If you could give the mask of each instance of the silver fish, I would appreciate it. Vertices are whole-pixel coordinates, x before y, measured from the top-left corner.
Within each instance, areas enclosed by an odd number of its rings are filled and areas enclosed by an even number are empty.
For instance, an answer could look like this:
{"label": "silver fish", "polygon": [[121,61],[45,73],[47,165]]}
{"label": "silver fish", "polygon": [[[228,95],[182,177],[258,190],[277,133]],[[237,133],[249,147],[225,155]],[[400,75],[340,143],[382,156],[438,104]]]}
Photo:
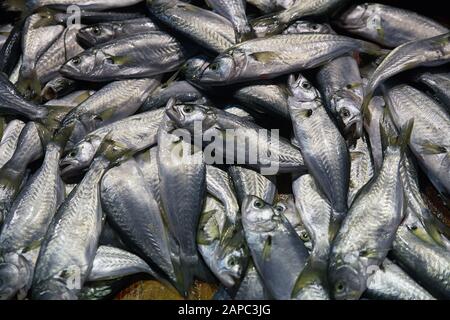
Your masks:
{"label": "silver fish", "polygon": [[[31,285],[36,260],[28,258],[26,253],[37,249],[37,253],[58,206],[64,201],[64,185],[59,175],[59,168],[58,164],[61,152],[61,146],[51,142],[47,147],[44,161],[38,172],[29,180],[12,205],[10,210],[0,231],[0,254],[4,260],[0,268],[0,275],[3,280],[0,292],[0,298],[12,298],[20,290],[27,292]],[[20,278],[22,283],[17,283]],[[21,262],[18,265],[14,261]],[[10,272],[15,268],[16,272]]]}
{"label": "silver fish", "polygon": [[[25,9],[32,11],[41,7],[48,6],[56,8],[60,8],[64,9],[73,4],[73,0],[38,0],[34,1],[22,0],[7,0],[6,5],[12,10],[17,10],[22,11]],[[142,1],[140,0],[82,0],[76,2],[76,5],[84,9],[95,10],[102,10],[118,8],[134,5]]]}
{"label": "silver fish", "polygon": [[98,129],[90,133],[74,146],[64,158],[60,161],[61,169],[61,174],[67,176],[79,174],[81,170],[89,167],[102,142],[108,136],[109,140],[116,141],[118,144],[125,145],[136,153],[156,143],[156,137],[158,128],[164,114],[164,110],[158,109],[129,117]]}
{"label": "silver fish", "polygon": [[285,207],[277,204],[272,206],[262,201],[261,199],[254,196],[247,196],[244,200],[242,206],[242,218],[246,239],[256,267],[271,297],[283,300],[291,299],[291,294],[296,280],[305,265],[309,255],[305,246],[283,214]]}
{"label": "silver fish", "polygon": [[333,297],[337,299],[358,299],[367,287],[368,279],[372,273],[384,260],[393,243],[397,229],[401,222],[404,214],[405,204],[400,171],[402,156],[411,133],[413,122],[408,122],[399,138],[390,137],[390,143],[386,150],[383,165],[377,176],[362,188],[356,197],[333,242],[329,263],[328,273]]}
{"label": "silver fish", "polygon": [[187,52],[180,42],[172,36],[166,33],[158,31],[153,31],[111,41],[98,47],[94,47],[83,52],[79,55],[69,60],[61,67],[60,72],[63,76],[79,80],[94,81],[102,82],[106,81],[135,78],[144,78],[176,70],[186,59]]}
{"label": "silver fish", "polygon": [[199,150],[195,150],[188,142],[181,140],[181,138],[171,133],[173,129],[171,122],[166,115],[158,131],[158,166],[160,174],[161,186],[161,198],[167,215],[169,228],[176,240],[180,248],[180,266],[182,274],[181,278],[182,287],[185,293],[191,285],[193,280],[193,268],[197,265],[198,257],[196,241],[197,226],[203,206],[204,197],[206,190],[206,166],[203,160],[203,153]]}
{"label": "silver fish", "polygon": [[334,33],[334,32],[329,24],[321,24],[305,20],[298,20],[293,23],[282,32],[282,34],[292,34],[315,33],[324,33],[329,34]]}
{"label": "silver fish", "polygon": [[296,138],[304,157],[305,163],[309,171],[314,178],[318,186],[324,193],[331,203],[334,211],[333,218],[338,224],[342,220],[347,211],[348,192],[350,175],[350,165],[349,156],[346,143],[335,124],[329,117],[321,100],[320,93],[301,74],[296,81],[292,75],[289,79],[289,87],[293,95],[288,98],[288,102]]}
{"label": "silver fish", "polygon": [[367,109],[366,113],[364,117],[364,127],[368,135],[370,143],[371,151],[375,167],[378,171],[381,167],[383,162],[383,154],[380,129],[380,124],[383,120],[385,116],[385,102],[383,96],[377,95],[371,99]]}
{"label": "silver fish", "polygon": [[409,145],[414,154],[427,175],[438,190],[445,195],[450,195],[450,139],[448,135],[441,133],[450,131],[450,116],[446,109],[424,93],[408,85],[400,85],[387,90],[385,97],[389,101],[388,105],[392,115],[393,120],[398,129],[411,119],[414,119],[414,127]]}
{"label": "silver fish", "polygon": [[80,29],[77,35],[77,40],[84,45],[91,47],[108,42],[112,40],[134,35],[139,33],[143,33],[151,31],[158,31],[159,29],[157,25],[151,20],[147,18],[142,18],[140,19],[133,19],[120,21],[104,22],[84,27]]}
{"label": "silver fish", "polygon": [[434,73],[428,72],[422,74],[418,77],[418,81],[428,86],[442,103],[446,106],[449,111],[450,109],[450,73]]}
{"label": "silver fish", "polygon": [[87,280],[90,281],[102,281],[125,277],[131,275],[139,273],[144,273],[153,276],[156,274],[145,261],[138,257],[138,256],[124,250],[118,248],[107,246],[100,246],[97,250],[89,276]]}
{"label": "silver fish", "polygon": [[7,125],[3,132],[3,134],[0,143],[0,168],[7,162],[11,159],[16,149],[20,134],[25,125],[26,124],[19,120],[11,120]]}
{"label": "silver fish", "polygon": [[155,270],[162,270],[171,280],[175,281],[175,273],[172,264],[168,236],[157,202],[149,191],[142,173],[134,159],[130,159],[122,164],[109,170],[102,179],[101,186],[101,198],[102,206],[107,216],[108,220],[120,234],[125,241],[132,248]]}
{"label": "silver fish", "polygon": [[356,50],[378,53],[379,48],[375,45],[339,35],[306,33],[300,34],[278,35],[271,37],[250,40],[236,45],[219,55],[203,72],[197,82],[207,85],[227,85],[232,83],[273,78],[290,73],[319,66],[332,59]]}
{"label": "silver fish", "polygon": [[147,6],[151,14],[155,16],[161,21],[173,29],[187,37],[207,49],[216,53],[220,53],[226,50],[235,44],[236,38],[235,32],[233,26],[230,21],[220,15],[208,10],[206,10],[191,4],[176,0],[148,0]]}
{"label": "silver fish", "polygon": [[60,299],[75,299],[82,285],[86,280],[92,267],[103,222],[103,215],[100,203],[100,196],[99,183],[104,173],[109,165],[109,161],[105,158],[98,158],[92,165],[80,184],[74,189],[66,200],[59,208],[48,230],[41,247],[35,270],[31,292],[32,298],[41,300]]}
{"label": "silver fish", "polygon": [[449,32],[447,28],[431,19],[411,11],[394,7],[388,5],[375,3],[366,3],[353,6],[341,15],[335,23],[346,31],[371,41],[376,42],[386,47],[394,48],[408,42],[428,38]]}
{"label": "silver fish", "polygon": [[237,33],[238,41],[244,37],[249,35],[252,30],[247,19],[246,12],[246,4],[245,0],[208,0],[207,3],[214,11],[228,19],[233,25]]}
{"label": "silver fish", "polygon": [[373,164],[367,139],[364,135],[354,143],[356,144],[349,146],[350,164],[350,178],[348,198],[348,204],[350,208],[350,206],[358,192],[363,186],[367,184],[374,174],[375,169]]}

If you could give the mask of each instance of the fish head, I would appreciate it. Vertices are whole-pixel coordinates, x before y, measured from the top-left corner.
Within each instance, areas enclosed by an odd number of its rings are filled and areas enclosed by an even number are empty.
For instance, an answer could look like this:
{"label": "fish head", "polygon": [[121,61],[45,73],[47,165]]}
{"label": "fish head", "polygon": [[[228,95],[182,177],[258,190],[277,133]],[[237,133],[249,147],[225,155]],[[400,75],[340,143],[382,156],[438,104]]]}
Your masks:
{"label": "fish head", "polygon": [[246,248],[244,248],[245,241],[242,232],[241,232],[239,236],[240,240],[238,243],[235,239],[230,241],[226,240],[220,246],[221,249],[219,255],[218,260],[218,276],[223,284],[228,287],[234,286],[241,277],[248,260],[248,256]]}
{"label": "fish head", "polygon": [[362,97],[348,90],[344,90],[336,93],[331,100],[332,108],[338,116],[344,129],[345,135],[350,135],[356,138],[362,137],[363,131],[363,117],[361,111]]}
{"label": "fish head", "polygon": [[245,197],[242,204],[242,220],[245,230],[256,233],[269,233],[275,230],[279,223],[279,215],[278,210],[276,210],[269,204],[265,202],[261,199],[255,196],[250,196]]}
{"label": "fish head", "polygon": [[94,46],[98,44],[107,42],[113,39],[115,34],[112,24],[108,23],[98,24],[85,27],[80,29],[77,34],[77,40],[82,44],[90,47]]}
{"label": "fish head", "polygon": [[0,300],[5,300],[13,298],[21,289],[28,289],[29,286],[32,279],[32,273],[30,268],[29,263],[23,256],[15,253],[11,253],[4,256],[0,259]]}
{"label": "fish head", "polygon": [[202,56],[197,56],[190,59],[183,65],[181,69],[186,79],[194,81],[198,81],[200,78],[205,69],[210,65],[210,61],[207,56],[200,55]]}
{"label": "fish head", "polygon": [[337,264],[331,264],[329,271],[329,277],[331,284],[331,290],[334,298],[338,300],[350,300],[359,299],[362,294],[365,290],[367,285],[366,284],[367,279],[361,271],[361,269],[359,266],[358,259],[352,259],[353,261],[343,261]]}
{"label": "fish head", "polygon": [[320,93],[305,77],[300,74],[296,80],[293,75],[290,75],[288,81],[288,88],[292,96],[296,101],[301,102],[312,102],[320,98]]}
{"label": "fish head", "polygon": [[236,69],[237,64],[235,62],[234,58],[231,54],[225,53],[220,55],[210,64],[204,69],[199,78],[199,82],[207,84],[210,83],[225,82],[229,81],[233,79],[236,73],[237,67]]}
{"label": "fish head", "polygon": [[369,22],[375,19],[374,15],[375,13],[374,7],[367,3],[361,4],[353,6],[342,14],[336,22],[337,25],[347,30],[358,30],[362,29],[366,30]]}
{"label": "fish head", "polygon": [[94,51],[89,50],[82,53],[76,56],[66,62],[60,69],[60,73],[65,76],[83,80],[85,76],[87,76],[93,73],[96,67],[97,63],[97,59],[96,55]]}
{"label": "fish head", "polygon": [[[440,60],[436,63],[437,65],[441,64],[441,60],[445,60],[450,59],[450,33],[447,33],[433,38],[430,42],[431,46],[431,59],[436,58]],[[429,65],[433,65],[433,62],[432,64]]]}
{"label": "fish head", "polygon": [[97,148],[94,144],[89,137],[87,137],[73,148],[70,151],[64,158],[60,161],[61,175],[66,176],[70,176],[73,174],[79,173],[79,171],[89,166],[93,159],[96,153]]}
{"label": "fish head", "polygon": [[192,103],[176,104],[172,104],[168,103],[166,110],[166,114],[168,115],[169,119],[173,121],[177,127],[187,129],[192,132],[198,127],[204,131],[212,127],[216,122],[216,118],[214,110],[209,106]]}

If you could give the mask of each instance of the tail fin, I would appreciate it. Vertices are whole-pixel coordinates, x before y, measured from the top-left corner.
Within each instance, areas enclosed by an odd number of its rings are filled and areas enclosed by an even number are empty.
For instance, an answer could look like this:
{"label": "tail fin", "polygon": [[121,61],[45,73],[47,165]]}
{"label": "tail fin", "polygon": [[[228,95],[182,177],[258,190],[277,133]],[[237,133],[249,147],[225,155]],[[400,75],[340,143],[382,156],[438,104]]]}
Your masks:
{"label": "tail fin", "polygon": [[55,130],[59,128],[62,121],[67,114],[71,109],[70,107],[64,106],[46,106],[48,112],[46,117],[39,122],[50,130]]}
{"label": "tail fin", "polygon": [[177,279],[177,284],[175,285],[180,292],[186,298],[189,294],[190,289],[194,281],[195,269],[198,262],[198,256],[190,256],[186,255],[182,250],[179,257],[179,263],[174,267]]}
{"label": "tail fin", "polygon": [[400,147],[402,154],[404,154],[410,141],[411,136],[414,124],[414,119],[409,119],[402,128],[398,136],[391,132],[387,132],[385,127],[380,122],[380,130],[383,149],[385,149],[390,146],[395,146]]}
{"label": "tail fin", "polygon": [[324,288],[324,293],[328,292],[327,287],[328,287],[326,275],[327,264],[322,261],[316,260],[313,255],[311,255],[306,265],[298,277],[294,286],[291,294],[291,298],[295,298],[305,289],[309,286],[320,286]]}
{"label": "tail fin", "polygon": [[25,77],[20,76],[18,81],[16,85],[20,93],[27,97],[31,97],[33,98],[40,97],[41,93],[41,85],[36,73],[34,69],[29,76]]}
{"label": "tail fin", "polygon": [[373,43],[361,40],[355,40],[359,43],[360,47],[359,48],[360,52],[366,53],[373,56],[385,56],[389,54],[390,50],[384,49],[377,45]]}

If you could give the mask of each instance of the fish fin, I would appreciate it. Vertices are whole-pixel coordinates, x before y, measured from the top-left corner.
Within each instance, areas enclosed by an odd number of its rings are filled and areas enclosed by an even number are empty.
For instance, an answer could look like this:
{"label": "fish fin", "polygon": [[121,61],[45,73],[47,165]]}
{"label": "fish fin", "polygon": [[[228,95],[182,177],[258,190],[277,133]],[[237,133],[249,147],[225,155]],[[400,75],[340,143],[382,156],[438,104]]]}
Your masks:
{"label": "fish fin", "polygon": [[[422,208],[422,216],[423,224],[426,230],[430,236],[437,244],[441,246],[446,247],[447,241],[442,237],[445,237],[445,233],[450,234],[450,228],[446,225],[437,220],[437,219],[431,212],[428,208]],[[441,232],[445,229],[446,232]]]}
{"label": "fish fin", "polygon": [[272,237],[269,235],[266,239],[263,247],[262,256],[263,260],[267,260],[270,259],[271,252],[272,248]]}
{"label": "fish fin", "polygon": [[180,287],[182,295],[186,297],[188,296],[190,289],[194,281],[195,271],[196,266],[198,262],[198,256],[189,256],[181,251],[180,256],[180,265],[181,273],[177,276],[181,276],[181,280],[177,277]]}
{"label": "fish fin", "polygon": [[17,88],[20,93],[25,96],[28,96],[30,92],[33,97],[40,97],[42,88],[40,82],[38,78],[35,70],[34,69],[28,77],[24,77],[20,76],[18,81],[16,85]]}
{"label": "fish fin", "polygon": [[33,29],[35,29],[52,25],[56,25],[58,23],[54,18],[57,11],[54,10],[47,7],[36,10],[38,15],[42,18],[33,25]]}
{"label": "fish fin", "polygon": [[29,245],[22,249],[21,253],[24,254],[28,252],[32,251],[39,248],[41,245],[43,238],[36,240],[29,244]]}
{"label": "fish fin", "polygon": [[422,152],[429,155],[435,154],[439,154],[448,153],[448,150],[443,146],[441,146],[430,141],[428,141],[421,144],[421,146]]}
{"label": "fish fin", "polygon": [[390,51],[391,50],[383,49],[379,46],[373,43],[361,40],[357,40],[359,44],[359,49],[361,52],[366,53],[373,56],[386,56]]}
{"label": "fish fin", "polygon": [[132,61],[131,57],[127,56],[118,56],[110,55],[105,53],[105,54],[112,63],[118,65],[123,65]]}
{"label": "fish fin", "polygon": [[326,287],[326,264],[319,261],[314,260],[313,256],[310,256],[310,258],[303,269],[300,273],[293,287],[291,295],[291,299],[295,299],[302,290],[308,286],[315,283],[321,284]]}
{"label": "fish fin", "polygon": [[276,59],[280,57],[280,54],[276,52],[270,51],[260,51],[262,52],[257,52],[250,54],[255,60],[263,63],[267,63]]}
{"label": "fish fin", "polygon": [[113,164],[116,164],[125,160],[129,158],[133,155],[125,144],[115,141],[111,138],[112,132],[110,131],[105,137],[102,142],[95,156],[101,156],[105,158]]}
{"label": "fish fin", "polygon": [[92,95],[88,92],[90,91],[86,91],[84,92],[77,97],[76,97],[74,101],[79,105],[80,104],[87,100]]}
{"label": "fish fin", "polygon": [[49,130],[55,130],[59,128],[60,124],[63,119],[71,109],[70,107],[64,106],[48,106],[46,107],[48,111],[47,117],[39,121],[42,125],[43,125]]}

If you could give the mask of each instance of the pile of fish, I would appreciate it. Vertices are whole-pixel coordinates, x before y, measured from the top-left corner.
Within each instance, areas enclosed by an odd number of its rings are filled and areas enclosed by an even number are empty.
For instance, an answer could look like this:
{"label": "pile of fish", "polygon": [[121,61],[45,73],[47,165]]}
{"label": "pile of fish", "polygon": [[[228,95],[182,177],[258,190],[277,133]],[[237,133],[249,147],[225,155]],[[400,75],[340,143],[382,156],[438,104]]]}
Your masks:
{"label": "pile of fish", "polygon": [[450,299],[450,228],[446,222],[450,196],[450,35],[449,28],[418,13],[377,3],[355,4],[345,0],[200,0],[5,0],[1,10],[15,18],[11,25],[0,25],[0,299],[108,299],[139,279],[154,279],[186,296],[195,279],[218,285],[217,299]]}

